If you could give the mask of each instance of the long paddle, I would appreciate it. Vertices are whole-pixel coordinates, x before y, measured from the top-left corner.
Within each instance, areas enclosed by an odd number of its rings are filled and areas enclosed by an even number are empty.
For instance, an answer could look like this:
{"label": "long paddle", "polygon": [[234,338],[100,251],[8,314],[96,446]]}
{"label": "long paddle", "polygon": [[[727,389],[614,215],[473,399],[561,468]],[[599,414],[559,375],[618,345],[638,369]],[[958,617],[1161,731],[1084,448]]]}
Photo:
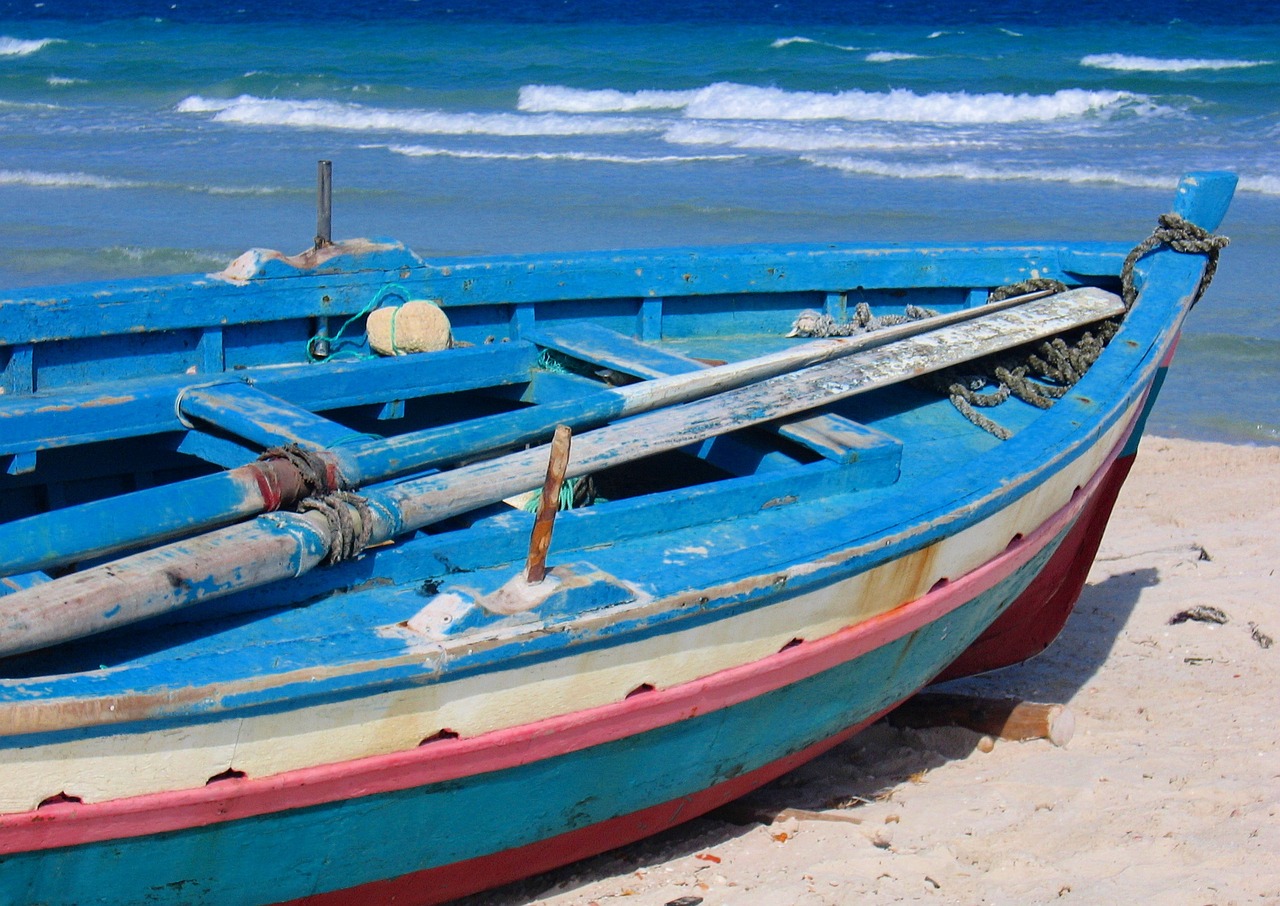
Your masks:
{"label": "long paddle", "polygon": [[[887,347],[879,347],[676,406],[649,412],[577,436],[567,474],[575,476],[687,445],[718,434],[780,418],[1120,314],[1125,309],[1117,296],[1094,289],[1079,289],[913,336]],[[324,514],[274,513],[135,555],[0,598],[0,656],[31,650],[97,633],[205,600],[307,573],[324,560],[335,542]],[[368,546],[541,485],[550,445],[544,446],[377,489],[367,493]]]}
{"label": "long paddle", "polygon": [[[1047,295],[1039,292],[895,326],[852,338],[812,341],[775,353],[700,371],[648,381],[571,399],[388,438],[373,439],[331,448],[321,453],[350,489],[546,439],[561,423],[576,430],[717,393],[789,371],[896,342],[930,330],[1004,310]],[[0,525],[0,576],[42,570],[168,541],[249,518],[271,510],[289,508],[307,492],[295,466],[282,459],[259,461],[223,472],[52,511]]]}

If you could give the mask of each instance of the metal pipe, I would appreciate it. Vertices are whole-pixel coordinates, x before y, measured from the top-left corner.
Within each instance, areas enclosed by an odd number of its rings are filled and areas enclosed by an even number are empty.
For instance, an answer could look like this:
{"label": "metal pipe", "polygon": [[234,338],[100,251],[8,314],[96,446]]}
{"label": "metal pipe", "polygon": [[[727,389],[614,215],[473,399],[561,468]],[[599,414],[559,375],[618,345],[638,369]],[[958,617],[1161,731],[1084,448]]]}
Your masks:
{"label": "metal pipe", "polygon": [[315,239],[315,248],[319,249],[330,244],[332,240],[332,162],[328,160],[319,160],[317,168],[317,233]]}

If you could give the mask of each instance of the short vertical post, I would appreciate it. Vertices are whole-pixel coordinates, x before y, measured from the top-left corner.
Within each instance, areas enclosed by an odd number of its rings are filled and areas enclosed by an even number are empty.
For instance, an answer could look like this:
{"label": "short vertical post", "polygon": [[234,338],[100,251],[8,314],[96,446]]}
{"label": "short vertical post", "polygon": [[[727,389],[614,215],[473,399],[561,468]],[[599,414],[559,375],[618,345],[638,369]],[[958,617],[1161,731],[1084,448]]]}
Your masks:
{"label": "short vertical post", "polygon": [[319,160],[317,171],[317,233],[315,239],[315,245],[317,249],[330,244],[332,240],[332,162],[328,160]]}
{"label": "short vertical post", "polygon": [[546,559],[551,540],[555,517],[558,511],[560,494],[569,461],[571,437],[572,432],[568,425],[559,425],[552,440],[547,472],[540,499],[530,542],[526,573],[526,579],[529,584],[540,584],[546,576]]}

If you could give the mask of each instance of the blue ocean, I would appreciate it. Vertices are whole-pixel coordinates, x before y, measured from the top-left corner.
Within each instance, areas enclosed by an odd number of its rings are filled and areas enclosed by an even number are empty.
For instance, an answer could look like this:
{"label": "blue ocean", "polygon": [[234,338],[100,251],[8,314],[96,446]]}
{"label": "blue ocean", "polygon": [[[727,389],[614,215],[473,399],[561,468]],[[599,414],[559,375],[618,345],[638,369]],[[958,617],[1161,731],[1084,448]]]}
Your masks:
{"label": "blue ocean", "polygon": [[334,162],[334,237],[394,237],[426,256],[714,243],[1081,238],[1142,240],[1170,205],[1177,177],[1190,169],[1223,168],[1240,173],[1240,192],[1222,232],[1232,237],[1215,283],[1192,316],[1151,428],[1163,434],[1250,443],[1280,443],[1280,4],[1132,0],[1128,3],[929,0],[902,3],[687,0],[384,0],[262,4],[177,0],[0,0],[0,289],[55,282],[216,270],[249,246],[301,251],[314,238],[316,160]]}

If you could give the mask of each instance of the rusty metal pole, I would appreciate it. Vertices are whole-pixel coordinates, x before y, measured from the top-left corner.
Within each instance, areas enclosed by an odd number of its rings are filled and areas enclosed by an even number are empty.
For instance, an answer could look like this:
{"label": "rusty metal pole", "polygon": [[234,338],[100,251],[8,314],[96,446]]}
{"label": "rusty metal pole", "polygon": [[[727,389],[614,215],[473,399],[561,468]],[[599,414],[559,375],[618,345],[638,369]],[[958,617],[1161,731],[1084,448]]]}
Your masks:
{"label": "rusty metal pole", "polygon": [[529,584],[540,584],[546,576],[546,557],[550,546],[555,517],[558,511],[560,493],[569,461],[572,430],[566,425],[559,425],[552,440],[546,478],[542,490],[531,538],[526,571],[526,579]]}
{"label": "rusty metal pole", "polygon": [[317,233],[315,239],[315,249],[331,244],[332,238],[332,163],[328,160],[319,160],[317,170]]}

